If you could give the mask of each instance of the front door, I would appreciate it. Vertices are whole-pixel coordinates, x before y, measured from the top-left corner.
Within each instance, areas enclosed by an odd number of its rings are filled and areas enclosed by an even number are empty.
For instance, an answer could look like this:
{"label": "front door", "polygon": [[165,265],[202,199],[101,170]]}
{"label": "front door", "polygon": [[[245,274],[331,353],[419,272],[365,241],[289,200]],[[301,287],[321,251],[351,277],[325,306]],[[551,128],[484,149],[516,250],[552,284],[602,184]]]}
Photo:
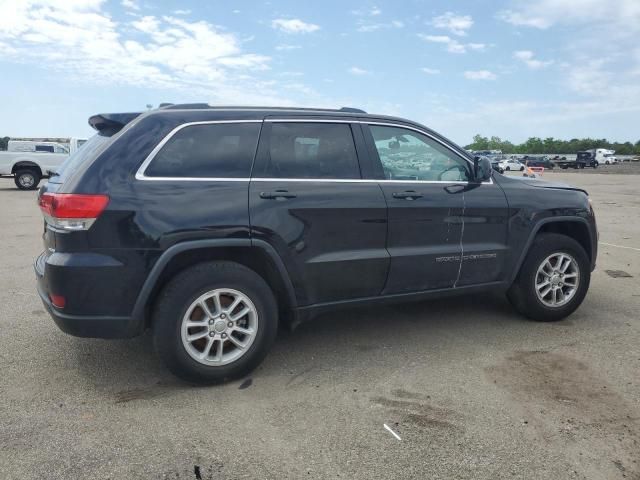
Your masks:
{"label": "front door", "polygon": [[363,126],[372,156],[379,162],[382,178],[378,181],[388,204],[388,231],[387,248],[391,257],[390,271],[383,293],[390,294],[448,288],[455,286],[461,269],[464,198],[464,191],[470,179],[471,171],[469,162],[436,140],[412,128],[371,123]]}
{"label": "front door", "polygon": [[283,260],[294,285],[300,306],[305,305],[378,295],[383,288],[389,265],[389,256],[386,250],[387,216],[385,199],[376,182],[362,182],[358,157],[354,143],[353,128],[360,128],[349,123],[290,119],[286,120],[265,120],[249,191],[251,234],[253,238],[265,240],[274,247]]}

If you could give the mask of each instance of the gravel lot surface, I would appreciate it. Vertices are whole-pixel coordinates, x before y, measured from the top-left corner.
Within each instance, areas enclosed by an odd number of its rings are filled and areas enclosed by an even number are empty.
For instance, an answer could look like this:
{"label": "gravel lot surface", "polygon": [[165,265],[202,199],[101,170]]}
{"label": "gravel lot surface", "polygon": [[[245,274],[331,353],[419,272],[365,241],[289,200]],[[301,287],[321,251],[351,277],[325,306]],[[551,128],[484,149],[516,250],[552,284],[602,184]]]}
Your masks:
{"label": "gravel lot surface", "polygon": [[[149,335],[123,342],[73,338],[60,332],[45,312],[36,294],[31,263],[41,250],[42,219],[35,203],[35,193],[17,191],[9,179],[0,183],[0,369],[0,479],[140,478],[197,479],[273,478],[564,479],[640,479],[640,186],[635,175],[547,172],[544,177],[579,185],[591,191],[600,227],[600,252],[590,291],[582,307],[565,321],[552,324],[533,323],[518,316],[500,295],[483,295],[393,307],[351,309],[323,317],[290,333],[281,333],[270,356],[250,378],[218,387],[198,388],[183,384],[166,372],[153,352]],[[611,277],[606,270],[626,271],[631,277]]]}

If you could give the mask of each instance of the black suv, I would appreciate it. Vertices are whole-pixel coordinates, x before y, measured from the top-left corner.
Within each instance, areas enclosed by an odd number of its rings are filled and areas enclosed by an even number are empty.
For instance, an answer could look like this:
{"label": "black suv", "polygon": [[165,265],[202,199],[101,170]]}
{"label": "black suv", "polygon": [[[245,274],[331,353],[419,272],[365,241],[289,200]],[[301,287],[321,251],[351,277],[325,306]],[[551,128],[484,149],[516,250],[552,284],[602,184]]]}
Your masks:
{"label": "black suv", "polygon": [[322,311],[348,305],[404,301],[489,290],[506,292],[516,310],[537,321],[559,320],[573,312],[584,300],[596,259],[597,237],[595,218],[587,194],[582,189],[536,180],[493,175],[489,159],[471,157],[461,148],[423,125],[403,119],[369,114],[355,109],[218,108],[203,104],[171,105],[145,113],[101,114],[88,121],[98,132],[40,189],[38,201],[45,218],[44,251],[35,262],[38,293],[60,329],[75,336],[112,338],[136,336],[151,327],[159,356],[175,374],[190,381],[213,383],[245,375],[265,357],[281,324],[295,326]]}

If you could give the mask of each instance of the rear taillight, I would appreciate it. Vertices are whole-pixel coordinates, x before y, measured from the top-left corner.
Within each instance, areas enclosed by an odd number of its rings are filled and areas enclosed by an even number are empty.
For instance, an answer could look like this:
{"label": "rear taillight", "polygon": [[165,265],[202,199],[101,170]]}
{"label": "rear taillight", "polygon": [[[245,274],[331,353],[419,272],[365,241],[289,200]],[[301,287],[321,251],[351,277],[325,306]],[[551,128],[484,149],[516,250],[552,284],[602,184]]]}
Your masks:
{"label": "rear taillight", "polygon": [[69,194],[53,193],[43,193],[39,198],[38,203],[48,224],[54,227],[62,229],[75,231],[89,229],[93,223],[105,209],[109,201],[109,196],[103,195]]}

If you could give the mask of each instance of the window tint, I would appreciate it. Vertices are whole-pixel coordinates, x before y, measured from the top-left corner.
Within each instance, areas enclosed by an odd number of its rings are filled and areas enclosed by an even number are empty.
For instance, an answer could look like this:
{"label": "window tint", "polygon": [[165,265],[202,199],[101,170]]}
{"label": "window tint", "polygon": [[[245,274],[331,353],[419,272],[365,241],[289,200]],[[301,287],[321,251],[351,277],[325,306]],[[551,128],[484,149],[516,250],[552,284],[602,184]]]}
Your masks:
{"label": "window tint", "polygon": [[48,152],[53,153],[54,151],[54,146],[52,145],[36,145],[35,147],[35,151],[38,152]]}
{"label": "window tint", "polygon": [[173,135],[157,154],[145,171],[145,176],[156,177],[244,178],[249,177],[259,134],[260,123],[223,123],[217,124],[194,125],[183,128]]}
{"label": "window tint", "polygon": [[469,163],[431,138],[414,131],[402,128],[370,125],[370,129],[380,158],[386,179],[399,180],[448,181],[469,181]]}
{"label": "window tint", "polygon": [[269,158],[261,175],[268,178],[307,178],[330,179],[353,179],[360,178],[360,174],[356,152],[350,126],[346,124],[316,123],[272,123],[271,130]]}

